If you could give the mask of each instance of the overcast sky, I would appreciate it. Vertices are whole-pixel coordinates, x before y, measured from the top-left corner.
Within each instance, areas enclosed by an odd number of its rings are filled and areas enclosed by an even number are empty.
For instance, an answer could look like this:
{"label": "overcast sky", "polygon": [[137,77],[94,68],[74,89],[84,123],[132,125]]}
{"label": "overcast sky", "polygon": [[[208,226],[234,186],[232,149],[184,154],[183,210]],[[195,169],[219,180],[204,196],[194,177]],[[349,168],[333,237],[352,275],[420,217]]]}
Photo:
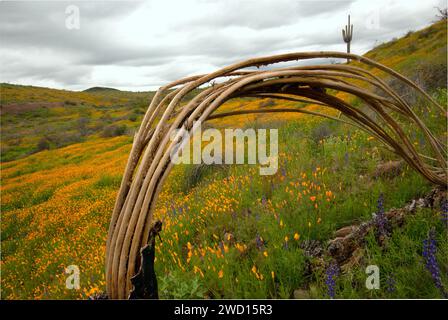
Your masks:
{"label": "overcast sky", "polygon": [[0,5],[0,82],[35,85],[76,90],[81,90],[94,86],[105,86],[126,90],[141,91],[155,89],[159,86],[182,77],[210,71],[250,57],[297,51],[346,51],[346,46],[342,39],[341,30],[347,22],[347,15],[351,14],[354,31],[352,46],[352,53],[363,54],[377,44],[405,34],[408,30],[418,30],[436,20],[437,7],[446,8],[446,0],[315,0],[311,1],[283,0],[258,0],[220,1],[216,0],[98,1],[3,1]]}

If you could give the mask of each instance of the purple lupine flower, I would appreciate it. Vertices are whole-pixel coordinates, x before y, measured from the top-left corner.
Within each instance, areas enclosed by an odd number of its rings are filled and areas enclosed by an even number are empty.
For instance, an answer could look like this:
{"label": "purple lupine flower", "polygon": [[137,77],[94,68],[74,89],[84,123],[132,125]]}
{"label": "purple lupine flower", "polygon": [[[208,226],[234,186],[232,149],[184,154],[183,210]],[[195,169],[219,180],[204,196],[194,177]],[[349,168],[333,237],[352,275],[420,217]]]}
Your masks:
{"label": "purple lupine flower", "polygon": [[288,243],[289,242],[285,240],[283,244],[283,248],[286,250],[289,248]]}
{"label": "purple lupine flower", "polygon": [[376,229],[376,236],[378,240],[382,241],[388,234],[389,227],[387,218],[386,218],[384,210],[384,197],[382,193],[381,193],[378,199],[377,204],[377,212],[375,216],[374,222]]}
{"label": "purple lupine flower", "polygon": [[219,243],[219,247],[223,255],[225,254],[224,241],[220,241]]}
{"label": "purple lupine flower", "polygon": [[421,137],[419,139],[419,145],[421,146],[425,146],[426,142],[425,138]]}
{"label": "purple lupine flower", "polygon": [[441,207],[441,219],[443,224],[448,228],[448,199],[446,199],[442,202]]}
{"label": "purple lupine flower", "polygon": [[264,242],[260,235],[257,234],[255,241],[256,243],[257,248],[260,250],[264,249]]}
{"label": "purple lupine flower", "polygon": [[442,283],[440,273],[440,269],[436,258],[437,248],[437,243],[435,234],[435,230],[433,227],[428,234],[428,238],[423,241],[423,252],[422,254],[424,258],[426,268],[430,273],[435,285],[440,291],[443,297],[448,298],[448,292],[446,292]]}
{"label": "purple lupine flower", "polygon": [[377,214],[379,214],[377,215],[384,214],[384,197],[383,193],[381,193],[378,198],[377,203],[377,212],[378,210]]}
{"label": "purple lupine flower", "polygon": [[386,290],[390,293],[395,292],[396,288],[395,284],[396,284],[393,273],[392,275],[388,275],[386,279],[386,286],[387,284]]}
{"label": "purple lupine flower", "polygon": [[339,266],[335,263],[333,263],[327,268],[326,273],[326,279],[325,283],[327,286],[328,294],[331,299],[335,299],[335,290],[336,282],[335,278],[338,277],[339,273]]}
{"label": "purple lupine flower", "polygon": [[174,204],[171,205],[171,210],[172,216],[176,216],[177,215],[176,206],[175,208]]}
{"label": "purple lupine flower", "polygon": [[261,202],[263,206],[266,206],[267,202],[266,198],[263,194]]}
{"label": "purple lupine flower", "polygon": [[286,169],[283,167],[281,167],[281,173],[283,177],[286,177]]}

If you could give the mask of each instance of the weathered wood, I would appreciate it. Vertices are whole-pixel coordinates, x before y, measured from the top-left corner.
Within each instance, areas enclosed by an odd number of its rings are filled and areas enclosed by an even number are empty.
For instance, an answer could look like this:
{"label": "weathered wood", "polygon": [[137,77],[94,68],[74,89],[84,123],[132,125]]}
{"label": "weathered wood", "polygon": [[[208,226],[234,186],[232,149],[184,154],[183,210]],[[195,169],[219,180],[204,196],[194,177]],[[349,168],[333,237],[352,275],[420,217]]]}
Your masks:
{"label": "weathered wood", "polygon": [[162,228],[162,222],[158,220],[151,229],[148,242],[140,251],[141,259],[141,264],[138,272],[131,278],[131,282],[134,288],[130,291],[129,299],[158,299],[158,285],[154,267],[155,255],[155,239],[159,234]]}

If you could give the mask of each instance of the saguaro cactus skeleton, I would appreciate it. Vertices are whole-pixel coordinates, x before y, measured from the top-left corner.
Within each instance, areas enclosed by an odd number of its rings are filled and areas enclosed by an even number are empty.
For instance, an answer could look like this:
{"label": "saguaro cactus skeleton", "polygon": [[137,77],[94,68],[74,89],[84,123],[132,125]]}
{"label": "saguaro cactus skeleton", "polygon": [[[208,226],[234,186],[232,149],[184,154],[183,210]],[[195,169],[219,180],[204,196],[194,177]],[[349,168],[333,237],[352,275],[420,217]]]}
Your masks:
{"label": "saguaro cactus skeleton", "polygon": [[[348,15],[348,23],[345,27],[345,31],[343,28],[342,30],[342,34],[344,42],[347,43],[347,53],[350,53],[350,46],[352,38],[353,32],[353,24],[350,24],[350,15]],[[349,62],[349,59],[347,59],[347,62]]]}
{"label": "saguaro cactus skeleton", "polygon": [[[157,91],[151,102],[135,137],[116,201],[110,224],[106,248],[106,281],[109,298],[127,298],[131,289],[131,279],[140,268],[139,250],[147,244],[152,224],[152,215],[159,192],[173,165],[170,160],[170,152],[175,149],[178,141],[170,141],[170,135],[175,129],[186,128],[193,135],[193,122],[252,113],[287,112],[301,113],[329,118],[356,126],[378,139],[387,148],[401,157],[413,168],[432,183],[446,187],[447,169],[446,147],[427,127],[408,102],[376,75],[381,72],[418,92],[428,105],[444,115],[446,111],[413,82],[391,69],[365,57],[339,52],[299,52],[251,59],[231,65],[209,74],[195,76],[179,80],[162,87]],[[237,97],[254,97],[305,102],[321,105],[322,112],[312,111],[302,108],[279,108],[272,106],[257,110],[245,109],[223,113],[218,110],[224,102]],[[316,58],[341,59],[351,59],[355,61],[354,65],[332,64],[281,67],[265,70],[247,68]],[[410,132],[420,131],[426,150],[421,152],[410,140]],[[344,117],[338,118],[332,116],[332,109],[341,112]],[[363,106],[351,103],[353,96],[362,102]],[[187,100],[187,95],[200,88],[192,99]],[[412,130],[405,131],[404,125],[412,125]],[[335,92],[344,92],[343,98],[336,96]],[[216,79],[223,80],[214,83]]]}

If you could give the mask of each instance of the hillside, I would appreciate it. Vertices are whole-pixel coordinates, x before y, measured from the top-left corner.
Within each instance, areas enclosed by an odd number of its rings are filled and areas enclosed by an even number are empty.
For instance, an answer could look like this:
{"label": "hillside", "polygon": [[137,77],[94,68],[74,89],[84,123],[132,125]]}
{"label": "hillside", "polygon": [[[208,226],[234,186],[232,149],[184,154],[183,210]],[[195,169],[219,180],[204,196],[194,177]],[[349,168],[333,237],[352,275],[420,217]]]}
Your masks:
{"label": "hillside", "polygon": [[44,150],[54,149],[100,137],[111,137],[125,134],[133,135],[153,93],[149,92],[134,93],[105,88],[92,88],[82,92],[6,84],[0,84],[1,96],[1,161],[4,162],[25,157],[31,154]]}
{"label": "hillside", "polygon": [[67,102],[85,105],[100,106],[110,106],[116,104],[121,104],[128,103],[140,98],[144,98],[148,99],[152,93],[150,92],[137,92],[123,91],[112,88],[94,87],[81,91],[62,90],[50,88],[31,86],[27,86],[14,84],[0,83],[1,93],[1,102],[2,108],[11,104],[30,103],[62,103]]}
{"label": "hillside", "polygon": [[[308,253],[313,244],[325,245],[338,228],[368,220],[382,206],[386,209],[403,206],[411,199],[425,195],[433,186],[405,164],[396,175],[375,175],[377,165],[398,159],[372,137],[355,128],[305,115],[250,115],[210,123],[218,127],[252,125],[263,127],[279,127],[279,172],[273,176],[260,176],[256,166],[176,166],[160,196],[155,215],[163,220],[162,243],[158,243],[156,250],[156,270],[159,281],[159,292],[162,298],[290,298],[296,297],[327,298],[326,273]],[[1,146],[2,278],[1,295],[3,299],[45,299],[84,298],[105,290],[104,259],[108,223],[132,141],[133,131],[138,125],[152,93],[131,93],[100,88],[77,92],[2,84]],[[422,245],[431,227],[436,231],[438,247],[436,257],[441,269],[442,284],[448,285],[448,240],[440,209],[421,208],[403,226],[391,234],[385,247],[377,243],[374,232],[369,235],[358,253],[362,257],[336,279],[336,298],[427,298],[442,297],[424,264]],[[447,104],[446,77],[446,20],[374,48],[365,55],[391,67],[418,81],[442,106]],[[382,269],[382,290],[369,290],[364,287],[366,265],[377,265]],[[246,104],[260,109],[267,104],[281,107],[290,104],[271,100],[238,99],[227,103],[222,110],[234,110]],[[81,270],[81,290],[66,290],[64,268],[68,265],[78,265]],[[441,112],[432,111],[425,114],[437,136],[446,137],[446,123]],[[419,101],[415,99],[416,110],[424,110]],[[393,281],[393,290],[385,289]]]}
{"label": "hillside", "polygon": [[93,87],[83,90],[83,92],[87,92],[96,93],[100,92],[101,93],[110,93],[119,92],[120,90],[114,88],[102,87]]}

